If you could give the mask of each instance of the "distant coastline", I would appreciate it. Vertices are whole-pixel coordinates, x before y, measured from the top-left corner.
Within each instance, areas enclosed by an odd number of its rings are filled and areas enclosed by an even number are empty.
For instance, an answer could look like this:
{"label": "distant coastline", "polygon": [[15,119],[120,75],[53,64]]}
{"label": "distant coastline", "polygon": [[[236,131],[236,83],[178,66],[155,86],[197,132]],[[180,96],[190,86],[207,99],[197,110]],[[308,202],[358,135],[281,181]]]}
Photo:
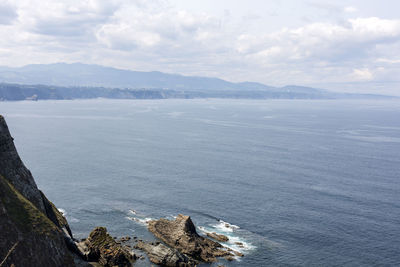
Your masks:
{"label": "distant coastline", "polygon": [[184,99],[207,98],[242,99],[382,99],[397,98],[393,96],[367,94],[356,94],[336,93],[323,90],[316,90],[313,88],[301,87],[301,91],[292,90],[296,87],[285,87],[278,90],[208,90],[204,91],[198,90],[175,90],[158,88],[126,89],[117,88],[95,87],[69,86],[69,87],[60,86],[16,84],[8,83],[0,83],[0,101],[17,101],[28,100],[32,101],[45,100],[61,100],[84,99],[106,98],[111,99]]}
{"label": "distant coastline", "polygon": [[181,99],[204,98],[258,99],[358,99],[395,98],[385,95],[335,92],[323,89],[294,85],[288,85],[281,87],[277,87],[255,82],[232,82],[217,78],[209,77],[187,76],[154,71],[149,72],[125,70],[102,66],[77,63],[69,64],[61,63],[43,64],[28,65],[18,68],[0,67],[0,100],[5,101],[61,99],[86,99],[99,98],[122,99],[163,99],[176,98]]}

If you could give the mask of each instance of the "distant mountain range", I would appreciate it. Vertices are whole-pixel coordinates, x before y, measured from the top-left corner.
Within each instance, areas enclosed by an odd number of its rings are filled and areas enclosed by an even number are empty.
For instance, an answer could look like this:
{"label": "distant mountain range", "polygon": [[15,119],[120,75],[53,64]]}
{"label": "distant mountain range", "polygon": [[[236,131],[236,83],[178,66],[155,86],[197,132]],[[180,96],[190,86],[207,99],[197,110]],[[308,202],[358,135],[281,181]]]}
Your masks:
{"label": "distant mountain range", "polygon": [[0,67],[0,100],[49,99],[67,99],[104,97],[109,98],[229,98],[252,98],[257,99],[274,98],[295,99],[293,98],[309,99],[354,98],[376,98],[388,97],[378,95],[334,93],[326,90],[299,86],[271,87],[260,83],[250,82],[235,83],[216,78],[188,76],[158,72],[147,72],[124,70],[96,65],[92,65],[77,63],[70,64],[62,63],[54,64],[37,64],[16,68]]}

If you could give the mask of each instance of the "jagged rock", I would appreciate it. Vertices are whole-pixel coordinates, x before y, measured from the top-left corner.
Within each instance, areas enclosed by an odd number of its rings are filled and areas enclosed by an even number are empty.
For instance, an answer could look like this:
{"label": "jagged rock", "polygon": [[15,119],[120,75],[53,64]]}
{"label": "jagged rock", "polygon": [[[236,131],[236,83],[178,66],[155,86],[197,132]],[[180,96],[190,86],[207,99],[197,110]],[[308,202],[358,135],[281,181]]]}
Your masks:
{"label": "jagged rock", "polygon": [[152,243],[138,242],[135,246],[136,249],[142,250],[146,252],[150,261],[155,264],[163,266],[172,267],[189,267],[196,266],[197,262],[184,255],[175,249],[170,248],[160,243]]}
{"label": "jagged rock", "polygon": [[79,249],[86,258],[86,260],[91,261],[99,262],[102,266],[117,266],[121,267],[132,266],[132,261],[136,259],[136,256],[133,254],[131,255],[128,248],[121,245],[116,242],[113,237],[108,234],[105,227],[97,227],[91,232],[89,236],[85,241],[81,242],[77,245]]}
{"label": "jagged rock", "polygon": [[215,262],[218,257],[224,257],[233,256],[233,254],[226,250],[224,248],[221,244],[210,239],[202,237],[197,233],[194,225],[190,217],[179,214],[174,221],[163,219],[151,221],[148,224],[148,228],[155,236],[163,241],[168,245],[197,260],[207,262]]}
{"label": "jagged rock", "polygon": [[132,238],[128,236],[124,236],[126,237],[122,237],[117,240],[117,242],[126,242],[130,240]]}
{"label": "jagged rock", "polygon": [[34,205],[19,192],[10,182],[0,175],[0,253],[1,257],[0,261],[5,260],[4,266],[10,266],[13,264],[16,266],[33,266],[54,267],[75,266],[73,258],[64,241],[64,235],[58,227]]}
{"label": "jagged rock", "polygon": [[6,123],[4,117],[0,115],[0,174],[12,184],[16,190],[33,204],[42,212],[58,227],[66,233],[66,239],[72,239],[73,237],[70,228],[66,219],[58,210],[53,203],[49,201],[45,195],[38,188],[30,171],[24,165],[18,154]]}
{"label": "jagged rock", "polygon": [[207,236],[216,240],[220,242],[225,242],[229,241],[229,238],[227,236],[220,234],[218,234],[214,232],[212,233],[206,233]]}
{"label": "jagged rock", "polygon": [[224,257],[224,258],[229,261],[233,261],[235,259],[231,256],[228,256]]}
{"label": "jagged rock", "polygon": [[238,251],[233,251],[234,254],[239,257],[244,257],[244,254]]}
{"label": "jagged rock", "polygon": [[244,248],[244,244],[241,242],[236,242],[234,243],[240,247],[240,248]]}
{"label": "jagged rock", "polygon": [[70,252],[64,240],[71,243],[72,235],[67,222],[63,216],[38,188],[30,171],[25,167],[18,154],[4,118],[0,114],[0,170],[1,184],[0,205],[0,256],[6,255],[14,244],[18,244],[11,252],[7,258],[7,262],[13,263],[17,266],[75,266]]}
{"label": "jagged rock", "polygon": [[15,140],[11,136],[7,125],[3,116],[0,115],[0,174],[10,182],[20,193],[37,207],[41,211],[45,214],[45,209],[43,201],[42,196],[33,178],[31,173],[25,166],[19,156],[15,147],[13,140]]}

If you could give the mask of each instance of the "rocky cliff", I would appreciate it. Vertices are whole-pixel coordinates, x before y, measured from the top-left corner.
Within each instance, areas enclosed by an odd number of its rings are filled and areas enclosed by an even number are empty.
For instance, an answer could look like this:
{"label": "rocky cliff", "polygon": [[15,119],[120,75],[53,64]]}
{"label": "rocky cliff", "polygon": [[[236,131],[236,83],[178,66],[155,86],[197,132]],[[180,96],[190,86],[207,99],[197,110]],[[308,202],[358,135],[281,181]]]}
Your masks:
{"label": "rocky cliff", "polygon": [[[30,171],[25,167],[18,154],[4,118],[0,114],[0,267],[24,266],[35,267],[64,267],[75,266],[79,267],[96,266],[110,266],[129,267],[139,257],[135,254],[130,245],[122,245],[123,240],[117,241],[110,235],[104,227],[96,227],[88,237],[80,242],[74,239],[66,219],[38,188]],[[211,239],[199,235],[190,217],[179,214],[175,220],[160,219],[148,222],[148,230],[165,243],[140,241],[136,244],[135,248],[146,252],[151,262],[163,266],[175,266],[186,267],[197,266],[199,262],[215,262],[222,257],[229,261],[234,259],[234,256],[244,256],[240,253],[232,250]],[[227,237],[212,232],[209,237],[222,242],[228,241]],[[125,241],[131,239],[125,237]]]}
{"label": "rocky cliff", "polygon": [[4,118],[0,114],[0,266],[10,266],[13,264],[16,266],[75,266],[72,254],[66,245],[69,243],[64,241],[72,240],[72,235],[66,219],[38,188],[34,180],[30,171],[25,167],[18,154]]}

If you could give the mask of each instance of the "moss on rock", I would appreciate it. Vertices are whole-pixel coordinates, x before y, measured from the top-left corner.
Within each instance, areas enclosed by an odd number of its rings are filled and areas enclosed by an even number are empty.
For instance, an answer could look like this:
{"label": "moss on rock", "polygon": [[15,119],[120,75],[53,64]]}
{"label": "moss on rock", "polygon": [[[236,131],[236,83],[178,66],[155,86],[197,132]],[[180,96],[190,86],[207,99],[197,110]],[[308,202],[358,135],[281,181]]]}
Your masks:
{"label": "moss on rock", "polygon": [[0,175],[0,255],[6,255],[7,252],[14,244],[19,243],[7,259],[6,266],[13,264],[16,266],[41,266],[45,267],[49,266],[75,266],[71,255],[65,244],[64,236],[60,229],[52,222],[34,205],[27,199],[6,179]]}
{"label": "moss on rock", "polygon": [[87,255],[89,261],[94,261],[98,262],[104,266],[119,266],[124,267],[133,265],[130,262],[135,259],[129,252],[127,248],[117,243],[107,231],[106,227],[96,227],[90,234],[88,238],[84,243],[88,250]]}
{"label": "moss on rock", "polygon": [[18,192],[4,177],[0,176],[1,189],[1,200],[4,204],[6,210],[10,217],[17,226],[25,233],[33,231],[40,234],[54,235],[54,231],[57,231],[58,229],[50,220],[29,201]]}

